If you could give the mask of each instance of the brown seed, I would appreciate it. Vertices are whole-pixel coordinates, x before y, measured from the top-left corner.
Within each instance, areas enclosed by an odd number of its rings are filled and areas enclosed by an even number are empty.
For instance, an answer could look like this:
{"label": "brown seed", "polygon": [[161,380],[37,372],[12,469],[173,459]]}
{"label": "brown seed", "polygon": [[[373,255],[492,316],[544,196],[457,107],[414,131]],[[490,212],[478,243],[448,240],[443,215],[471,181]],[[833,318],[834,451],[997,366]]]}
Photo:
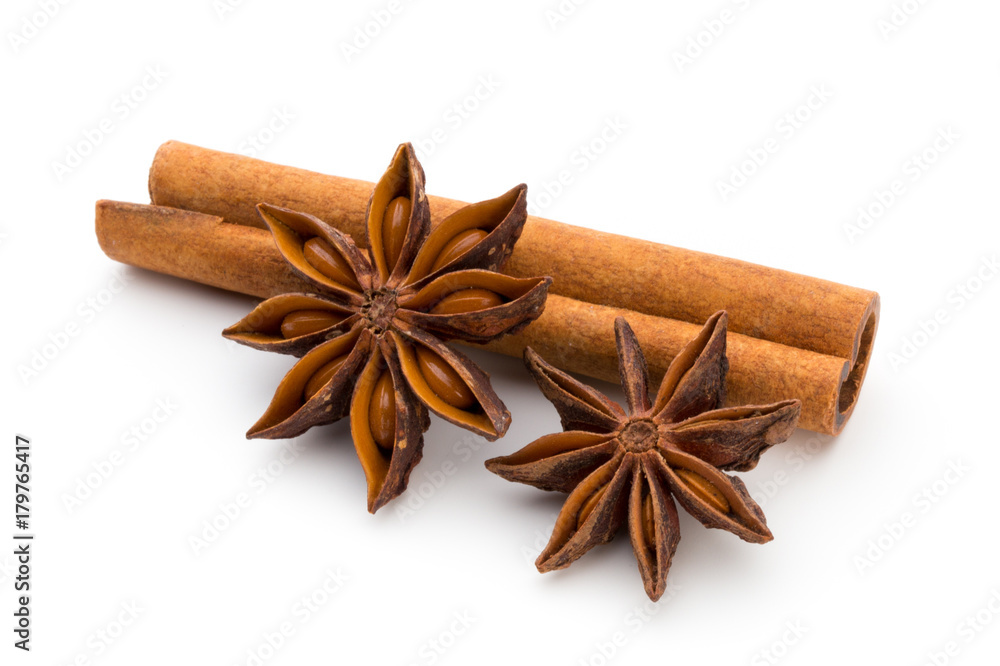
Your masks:
{"label": "brown seed", "polygon": [[607,485],[603,486],[590,496],[582,505],[578,514],[577,523],[577,529],[579,530],[593,511],[607,490]]}
{"label": "brown seed", "polygon": [[373,389],[369,405],[369,424],[372,437],[379,446],[384,449],[391,449],[395,440],[395,397],[391,374],[387,369],[377,380]]}
{"label": "brown seed", "polygon": [[333,376],[337,372],[347,359],[348,355],[346,354],[327,363],[319,368],[307,382],[303,393],[305,402],[311,399]]}
{"label": "brown seed", "polygon": [[388,271],[391,273],[397,262],[403,246],[408,226],[412,206],[409,197],[401,196],[390,201],[385,210],[382,223],[382,243],[384,248]]}
{"label": "brown seed", "polygon": [[678,468],[674,470],[688,488],[688,489],[701,499],[723,513],[728,514],[731,509],[729,502],[721,492],[706,479],[702,476],[690,470]]}
{"label": "brown seed", "polygon": [[359,290],[360,286],[352,270],[346,260],[328,243],[320,237],[312,237],[303,244],[303,253],[306,261],[324,275],[339,284]]}
{"label": "brown seed", "polygon": [[504,303],[503,297],[492,291],[480,288],[470,288],[456,291],[444,297],[429,311],[433,314],[457,314],[476,311],[498,306]]}
{"label": "brown seed", "polygon": [[447,243],[442,249],[429,272],[433,273],[450,262],[463,254],[489,234],[486,230],[476,228],[463,231],[458,234]]}
{"label": "brown seed", "polygon": [[651,548],[655,547],[655,516],[653,508],[653,504],[651,495],[646,495],[643,501],[641,515],[643,538],[647,546]]}
{"label": "brown seed", "polygon": [[450,367],[440,356],[429,349],[418,345],[416,349],[416,353],[419,369],[432,390],[445,402],[459,409],[466,409],[475,404],[475,396],[455,370]]}
{"label": "brown seed", "polygon": [[344,320],[345,316],[328,310],[307,309],[295,311],[286,315],[282,321],[280,328],[283,337],[289,339],[316,332],[335,325]]}

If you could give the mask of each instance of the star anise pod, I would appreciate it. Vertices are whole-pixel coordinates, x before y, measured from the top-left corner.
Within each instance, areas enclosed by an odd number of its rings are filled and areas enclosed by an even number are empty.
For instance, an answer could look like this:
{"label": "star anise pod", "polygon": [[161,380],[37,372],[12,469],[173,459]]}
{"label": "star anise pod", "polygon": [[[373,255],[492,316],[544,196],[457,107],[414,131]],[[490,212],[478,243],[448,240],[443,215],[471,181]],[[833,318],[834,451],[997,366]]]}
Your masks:
{"label": "star anise pod", "polygon": [[508,480],[570,493],[557,519],[551,539],[535,563],[540,573],[566,567],[594,546],[611,540],[625,519],[647,595],[655,602],[665,590],[667,573],[680,537],[675,499],[706,527],[723,528],[752,543],[762,543],[773,539],[760,507],[751,499],[741,479],[722,472],[752,470],[764,450],[787,439],[794,430],[800,410],[800,401],[792,400],[767,405],[724,408],[726,360],[726,313],[722,310],[710,318],[700,333],[671,361],[654,400],[650,401],[646,362],[631,327],[620,316],[615,323],[620,375],[629,413],[603,395],[546,363],[529,347],[524,359],[545,396],[556,406],[565,432],[544,436],[514,454],[486,461],[486,468]]}
{"label": "star anise pod", "polygon": [[500,197],[461,208],[432,229],[423,172],[410,144],[402,144],[373,191],[366,214],[366,253],[347,236],[311,215],[264,204],[257,209],[271,231],[281,253],[297,274],[313,285],[315,292],[282,294],[266,300],[241,321],[222,332],[227,337],[250,347],[302,357],[282,380],[267,410],[247,434],[247,438],[289,438],[317,425],[330,423],[350,414],[352,439],[368,481],[368,508],[372,513],[405,490],[409,474],[422,456],[423,433],[429,426],[428,410],[492,441],[506,433],[511,416],[492,388],[487,374],[443,340],[489,341],[526,324],[541,314],[551,278],[516,279],[494,272],[507,260],[526,220],[526,186],[519,185]]}

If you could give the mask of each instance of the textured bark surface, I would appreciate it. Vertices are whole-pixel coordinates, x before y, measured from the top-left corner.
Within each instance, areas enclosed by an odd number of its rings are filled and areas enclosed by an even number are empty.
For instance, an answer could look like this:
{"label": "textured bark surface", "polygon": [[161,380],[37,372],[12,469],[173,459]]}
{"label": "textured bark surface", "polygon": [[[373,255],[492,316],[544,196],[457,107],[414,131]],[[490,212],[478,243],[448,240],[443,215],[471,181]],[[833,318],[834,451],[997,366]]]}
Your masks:
{"label": "textured bark surface", "polygon": [[[155,206],[99,201],[96,210],[97,236],[104,252],[116,261],[266,299],[281,293],[311,291],[311,286],[293,273],[276,248],[271,234],[262,229],[226,223],[220,217]],[[543,315],[522,330],[483,347],[520,358],[529,345],[549,362],[562,369],[613,382],[618,381],[618,358],[615,346],[614,321],[617,316],[626,316],[645,353],[653,385],[657,385],[670,362],[701,329],[699,325],[550,294]],[[841,429],[854,403],[845,410],[838,404],[850,368],[848,359],[809,351],[729,332],[727,339],[727,352],[730,364],[726,385],[728,404],[765,404],[796,397],[803,403],[799,426],[832,435]]]}

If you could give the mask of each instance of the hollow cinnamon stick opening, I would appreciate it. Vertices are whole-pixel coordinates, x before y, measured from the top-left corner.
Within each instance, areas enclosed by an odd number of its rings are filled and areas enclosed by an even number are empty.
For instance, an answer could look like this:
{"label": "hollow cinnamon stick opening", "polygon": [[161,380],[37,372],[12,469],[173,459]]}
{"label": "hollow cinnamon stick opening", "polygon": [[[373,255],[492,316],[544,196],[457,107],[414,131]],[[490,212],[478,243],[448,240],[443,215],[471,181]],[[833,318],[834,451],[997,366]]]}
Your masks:
{"label": "hollow cinnamon stick opening", "polygon": [[[221,217],[166,207],[99,200],[96,207],[96,229],[99,242],[106,254],[117,261],[240,293],[265,298],[285,292],[311,291],[311,287],[295,275],[280,255],[269,232],[255,227],[226,223]],[[550,294],[543,315],[523,330],[482,347],[518,357],[528,344],[554,364],[564,369],[617,383],[617,358],[613,330],[615,316],[624,315],[636,332],[657,383],[674,356],[700,331],[700,325]],[[731,332],[728,336],[729,373],[726,386],[731,404],[765,404],[795,397],[803,402],[800,427],[831,434],[839,433],[851,411],[841,409],[842,388],[849,383],[850,365],[846,359],[796,348]]]}
{"label": "hollow cinnamon stick opening", "polygon": [[[715,310],[726,309],[730,332],[844,360],[849,370],[839,383],[834,424],[824,432],[837,432],[852,412],[866,373],[879,319],[878,293],[751,263],[579,227],[530,216],[504,272],[519,277],[550,275],[554,280],[549,293],[580,301],[700,326]],[[372,182],[326,175],[172,141],[160,146],[149,173],[149,189],[152,203],[210,214],[239,225],[261,227],[254,206],[263,201],[313,214],[353,237],[360,246],[365,245],[364,217]],[[440,221],[466,203],[429,195],[432,219]],[[788,393],[780,398],[799,397]]]}

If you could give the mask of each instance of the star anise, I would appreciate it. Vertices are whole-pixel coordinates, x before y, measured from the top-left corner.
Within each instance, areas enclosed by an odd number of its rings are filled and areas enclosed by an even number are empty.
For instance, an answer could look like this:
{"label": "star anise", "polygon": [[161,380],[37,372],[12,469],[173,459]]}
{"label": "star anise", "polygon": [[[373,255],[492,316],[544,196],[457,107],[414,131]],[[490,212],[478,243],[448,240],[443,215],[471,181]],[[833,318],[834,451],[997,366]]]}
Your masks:
{"label": "star anise", "polygon": [[278,248],[295,272],[314,286],[316,292],[283,294],[266,300],[223,335],[250,347],[302,357],[282,380],[267,410],[247,434],[247,438],[286,438],[299,435],[315,425],[331,423],[349,414],[352,438],[367,479],[369,511],[374,512],[405,489],[408,476],[421,457],[424,431],[429,427],[428,409],[457,425],[494,440],[506,433],[511,416],[490,385],[489,377],[468,358],[442,341],[452,339],[486,342],[525,325],[541,313],[551,278],[516,279],[494,272],[507,260],[526,220],[526,186],[521,185],[495,199],[463,207],[432,229],[423,172],[410,144],[402,144],[373,191],[366,214],[366,253],[348,237],[312,215],[264,204],[257,208],[272,233]]}
{"label": "star anise", "polygon": [[566,567],[594,546],[611,540],[625,519],[646,592],[654,602],[664,593],[668,568],[680,538],[675,499],[706,527],[723,528],[752,543],[762,543],[773,539],[760,508],[750,497],[741,479],[722,472],[752,470],[764,450],[787,439],[795,428],[801,405],[796,399],[767,405],[725,408],[726,342],[726,312],[713,314],[697,337],[671,361],[654,401],[650,401],[646,363],[633,331],[623,317],[615,321],[620,376],[629,414],[605,396],[546,363],[529,347],[524,359],[545,396],[556,406],[565,432],[543,436],[516,453],[486,461],[486,468],[508,480],[570,493],[556,521],[551,539],[535,563],[541,573]]}

